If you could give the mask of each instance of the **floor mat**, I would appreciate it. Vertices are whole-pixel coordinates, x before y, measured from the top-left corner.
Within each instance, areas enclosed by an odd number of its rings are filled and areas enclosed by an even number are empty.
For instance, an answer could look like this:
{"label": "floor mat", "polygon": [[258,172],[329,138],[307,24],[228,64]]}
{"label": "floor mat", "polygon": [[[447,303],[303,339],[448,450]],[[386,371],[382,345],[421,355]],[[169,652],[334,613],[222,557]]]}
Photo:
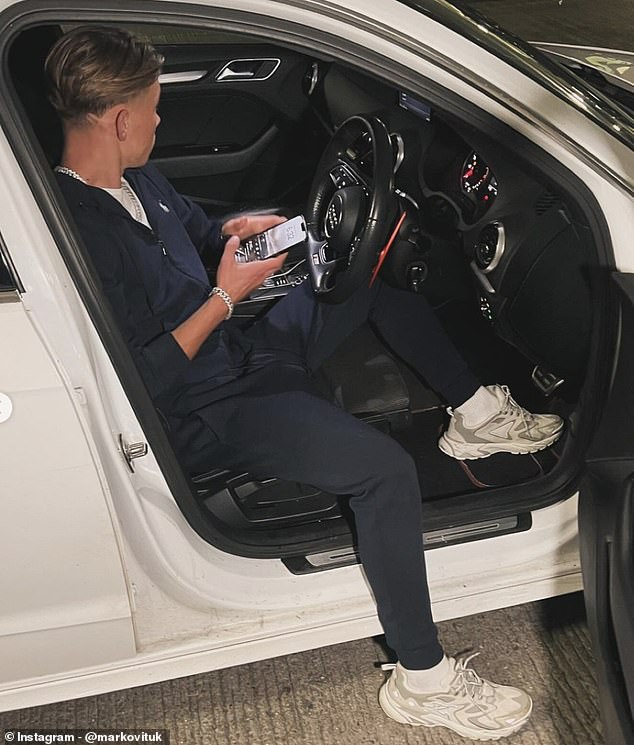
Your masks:
{"label": "floor mat", "polygon": [[445,455],[437,446],[437,442],[445,426],[446,414],[439,409],[435,411],[414,415],[412,426],[406,430],[394,433],[393,437],[413,456],[416,465],[424,499],[434,499],[440,496],[449,496],[478,491],[482,489],[516,484],[542,476],[547,473],[556,465],[558,458],[556,450],[551,448],[528,455],[497,454],[483,459],[468,461],[458,461]]}

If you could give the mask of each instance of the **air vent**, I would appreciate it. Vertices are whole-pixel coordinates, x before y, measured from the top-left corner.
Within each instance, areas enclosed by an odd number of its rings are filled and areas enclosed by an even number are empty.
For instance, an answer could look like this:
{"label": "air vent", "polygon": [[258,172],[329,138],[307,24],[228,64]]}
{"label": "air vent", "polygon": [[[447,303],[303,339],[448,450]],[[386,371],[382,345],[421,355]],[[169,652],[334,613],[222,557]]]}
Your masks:
{"label": "air vent", "polygon": [[505,233],[503,225],[499,222],[493,222],[484,227],[474,248],[474,257],[476,265],[482,272],[488,273],[494,270],[498,265],[504,250],[505,244]]}
{"label": "air vent", "polygon": [[541,216],[560,202],[559,197],[555,194],[549,191],[545,191],[536,201],[534,207],[536,213]]}

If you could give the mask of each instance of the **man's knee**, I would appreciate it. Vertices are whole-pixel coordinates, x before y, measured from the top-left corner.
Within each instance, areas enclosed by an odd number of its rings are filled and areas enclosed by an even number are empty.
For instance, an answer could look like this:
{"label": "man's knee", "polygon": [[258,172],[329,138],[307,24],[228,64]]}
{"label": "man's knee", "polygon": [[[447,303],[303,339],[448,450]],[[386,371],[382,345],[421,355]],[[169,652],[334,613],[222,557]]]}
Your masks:
{"label": "man's knee", "polygon": [[412,457],[401,446],[394,442],[394,446],[387,451],[378,465],[380,470],[379,476],[392,482],[397,482],[405,484],[418,484],[418,478],[416,465]]}
{"label": "man's knee", "polygon": [[374,441],[371,447],[362,448],[360,464],[366,480],[376,484],[390,484],[396,489],[411,489],[418,484],[418,479],[416,465],[412,457],[397,442],[386,436],[382,436]]}

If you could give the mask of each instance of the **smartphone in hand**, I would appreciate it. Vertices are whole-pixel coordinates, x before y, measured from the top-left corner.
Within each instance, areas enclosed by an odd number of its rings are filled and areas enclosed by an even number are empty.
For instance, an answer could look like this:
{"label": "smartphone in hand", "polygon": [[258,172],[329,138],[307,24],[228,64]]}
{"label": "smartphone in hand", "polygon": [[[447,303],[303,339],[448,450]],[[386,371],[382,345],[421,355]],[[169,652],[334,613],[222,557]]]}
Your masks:
{"label": "smartphone in hand", "polygon": [[299,215],[250,238],[243,241],[237,250],[235,256],[237,262],[243,263],[270,258],[287,250],[291,247],[306,240],[307,234],[304,216]]}

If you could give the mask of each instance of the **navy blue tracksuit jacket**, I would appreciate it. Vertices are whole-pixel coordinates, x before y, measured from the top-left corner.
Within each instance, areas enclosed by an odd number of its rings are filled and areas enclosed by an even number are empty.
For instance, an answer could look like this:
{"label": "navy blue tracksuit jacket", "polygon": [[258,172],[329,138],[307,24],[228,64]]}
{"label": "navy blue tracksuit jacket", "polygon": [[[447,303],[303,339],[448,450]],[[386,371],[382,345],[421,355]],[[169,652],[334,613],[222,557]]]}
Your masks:
{"label": "navy blue tracksuit jacket", "polygon": [[203,387],[207,392],[237,377],[252,346],[238,328],[221,326],[211,334],[196,357],[190,361],[170,333],[207,300],[211,287],[199,254],[204,252],[217,266],[222,250],[219,221],[210,220],[199,207],[177,193],[154,167],[127,170],[125,176],[143,203],[151,230],[135,220],[118,202],[100,188],[92,187],[64,174],[58,174],[58,181],[96,268],[121,330],[153,400],[167,413],[174,411],[186,415],[196,404],[196,393]]}

